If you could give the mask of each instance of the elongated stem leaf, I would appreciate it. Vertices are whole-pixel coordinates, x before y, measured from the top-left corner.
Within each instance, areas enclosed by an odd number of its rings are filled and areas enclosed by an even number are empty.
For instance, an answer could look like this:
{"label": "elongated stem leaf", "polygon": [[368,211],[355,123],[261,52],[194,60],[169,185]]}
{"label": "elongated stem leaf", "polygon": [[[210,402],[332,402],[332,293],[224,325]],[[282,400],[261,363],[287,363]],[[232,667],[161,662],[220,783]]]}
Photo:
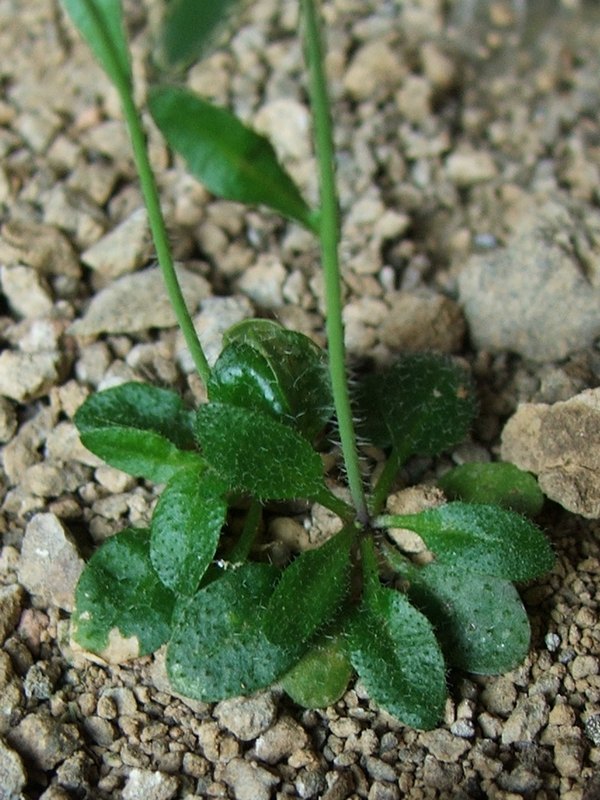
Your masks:
{"label": "elongated stem leaf", "polygon": [[197,590],[199,582],[214,557],[227,511],[227,504],[224,498],[226,488],[222,481],[209,469],[199,474],[197,470],[186,469],[179,472],[170,479],[159,500],[153,515],[151,526],[151,559],[155,569],[163,583],[177,593],[191,595]]}
{"label": "elongated stem leaf", "polygon": [[173,687],[187,696],[204,701],[216,701],[232,696],[251,693],[269,685],[287,671],[301,655],[302,650],[289,651],[270,642],[263,631],[261,610],[268,602],[278,577],[278,571],[268,565],[251,563],[235,568],[197,593],[179,612],[172,637],[167,649],[167,669]]}
{"label": "elongated stem leaf", "polygon": [[283,645],[289,642],[306,641],[338,612],[349,591],[350,585],[350,550],[357,531],[348,526],[317,549],[302,553],[284,572],[271,597],[265,613],[264,628],[269,639],[276,644]]}
{"label": "elongated stem leaf", "polygon": [[440,563],[469,568],[478,573],[516,581],[526,580],[543,574],[553,567],[554,557],[550,545],[540,530],[530,521],[511,511],[495,506],[465,503],[457,501],[415,514],[382,516],[378,518],[377,523],[389,527],[407,528],[419,534]]}
{"label": "elongated stem leaf", "polygon": [[172,148],[184,158],[190,172],[217,196],[244,203],[265,205],[313,230],[313,216],[294,181],[280,164],[269,140],[251,129],[225,108],[215,106],[187,90],[170,86],[158,86],[151,89],[149,96],[149,107],[156,123]]}
{"label": "elongated stem leaf", "polygon": [[178,395],[174,392],[140,383],[125,383],[90,396],[77,411],[74,419],[84,445],[91,451],[113,466],[138,477],[144,477],[159,483],[166,481],[179,470],[185,467],[201,468],[204,463],[196,450],[189,449],[195,446],[192,428],[193,424],[193,413],[185,410]]}
{"label": "elongated stem leaf", "polygon": [[163,585],[153,568],[149,557],[150,535],[149,530],[128,528],[111,537],[94,553],[80,577],[75,594],[75,611],[72,618],[72,636],[81,646],[112,662],[119,662],[155,651],[168,639],[171,629],[171,621],[175,600],[173,593]]}
{"label": "elongated stem leaf", "polygon": [[497,674],[514,668],[522,662],[529,650],[530,628],[526,612],[515,588],[510,582],[492,577],[479,575],[470,569],[432,563],[415,572],[408,596],[433,624],[447,660],[451,665],[474,673]]}
{"label": "elongated stem leaf", "polygon": [[168,67],[185,67],[203,54],[212,37],[229,12],[236,4],[237,0],[220,0],[216,3],[211,0],[169,0],[166,6],[161,32],[160,55]]}
{"label": "elongated stem leaf", "polygon": [[338,701],[346,690],[353,671],[345,643],[339,636],[331,636],[319,640],[280,681],[282,687],[295,703],[306,708],[324,708]]}
{"label": "elongated stem leaf", "polygon": [[446,694],[444,660],[431,625],[424,615],[412,606],[405,596],[393,590],[381,587],[376,591],[370,592],[352,619],[348,630],[351,661],[373,700],[388,712],[406,724],[423,729],[430,729],[438,723],[442,715]]}
{"label": "elongated stem leaf", "polygon": [[198,408],[196,430],[204,458],[232,489],[245,491],[260,499],[288,499],[317,496],[323,489],[323,470],[321,458],[301,435],[286,425],[262,414],[248,409],[216,403],[210,403]]}
{"label": "elongated stem leaf", "polygon": [[502,462],[481,463],[475,462],[460,465],[445,473],[437,482],[448,498],[469,502],[498,505],[528,516],[536,516],[541,510],[544,500],[544,496],[534,476],[510,463]]}
{"label": "elongated stem leaf", "polygon": [[114,84],[120,87],[127,86],[131,80],[131,74],[127,42],[124,29],[121,0],[61,0],[62,4],[102,67]]}

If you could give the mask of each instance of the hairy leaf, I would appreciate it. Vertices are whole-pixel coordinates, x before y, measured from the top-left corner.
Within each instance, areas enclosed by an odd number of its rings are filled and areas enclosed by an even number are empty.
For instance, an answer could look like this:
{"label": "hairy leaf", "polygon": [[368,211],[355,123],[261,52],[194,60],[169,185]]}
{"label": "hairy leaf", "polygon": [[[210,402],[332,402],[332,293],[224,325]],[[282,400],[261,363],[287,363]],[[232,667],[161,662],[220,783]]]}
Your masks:
{"label": "hairy leaf", "polygon": [[205,459],[232,489],[245,491],[260,499],[288,499],[318,496],[323,490],[323,470],[321,458],[301,435],[289,427],[256,411],[218,403],[210,403],[198,408],[196,430]]}
{"label": "hairy leaf", "polygon": [[175,472],[185,467],[201,467],[203,463],[198,452],[187,448],[194,448],[193,425],[193,413],[185,410],[178,395],[174,392],[140,383],[125,383],[90,396],[77,411],[74,418],[84,446],[111,465],[131,474],[161,483],[169,479]]}
{"label": "hairy leaf", "polygon": [[540,530],[528,520],[513,512],[495,506],[465,503],[457,501],[423,511],[417,514],[381,516],[378,520],[378,524],[409,529],[419,534],[440,563],[463,566],[475,572],[515,581],[522,581],[542,575],[553,567],[554,557],[550,545]]}
{"label": "hairy leaf", "polygon": [[221,0],[215,3],[208,0],[169,0],[166,6],[161,32],[160,53],[163,61],[170,67],[184,67],[203,55],[215,32],[236,4],[236,0]]}
{"label": "hairy leaf", "polygon": [[169,637],[175,599],[173,593],[163,585],[151,564],[149,553],[150,533],[147,529],[127,528],[107,539],[92,556],[81,575],[75,592],[75,611],[72,618],[73,638],[84,648],[114,662],[151,653],[160,647]]}
{"label": "hairy leaf", "polygon": [[296,428],[311,441],[323,428],[333,414],[333,401],[325,353],[303,334],[285,329],[275,322],[254,318],[233,326],[224,337],[225,346],[213,369],[208,387],[210,400],[263,411]]}
{"label": "hairy leaf", "polygon": [[199,474],[197,470],[188,469],[179,472],[171,478],[161,495],[153,515],[151,526],[151,559],[155,569],[163,583],[177,593],[191,595],[197,590],[199,582],[214,557],[227,511],[227,504],[224,498],[226,488],[222,481],[209,469]]}
{"label": "hairy leaf", "polygon": [[370,591],[351,621],[348,630],[351,661],[373,700],[385,710],[406,724],[420,729],[430,729],[438,723],[442,715],[446,694],[444,660],[431,625],[424,615],[412,606],[405,596],[393,590],[381,587],[376,591]]}
{"label": "hairy leaf", "polygon": [[149,94],[149,107],[156,123],[172,148],[184,158],[190,172],[218,197],[250,204],[264,204],[310,229],[314,229],[313,216],[294,181],[280,164],[269,140],[248,127],[227,109],[213,105],[185,89],[165,85],[152,88]]}
{"label": "hairy leaf", "polygon": [[324,708],[337,702],[346,691],[353,670],[345,644],[338,635],[320,639],[280,681],[282,688],[297,704],[306,708]]}
{"label": "hairy leaf", "polygon": [[269,639],[276,644],[283,645],[290,642],[305,642],[338,612],[349,591],[350,585],[350,552],[356,533],[350,525],[316,549],[307,551],[298,556],[284,572],[271,597],[265,612],[264,629]]}
{"label": "hairy leaf", "polygon": [[432,563],[417,571],[412,580],[409,592],[410,599],[432,622],[449,664],[473,673],[496,674],[515,668],[525,659],[529,648],[530,628],[526,612],[515,587],[508,581],[488,576],[479,575],[470,569]]}
{"label": "hairy leaf", "polygon": [[124,29],[122,8],[120,0],[60,0],[74,24],[113,83],[117,85],[128,85],[131,81],[131,74],[127,42]]}
{"label": "hairy leaf", "polygon": [[273,644],[266,637],[262,627],[262,611],[268,602],[279,575],[278,571],[269,565],[249,563],[229,571],[196,594],[179,612],[167,653],[167,668],[173,688],[189,697],[210,702],[241,694],[249,694],[269,685],[289,669],[302,653],[297,649],[293,652]]}
{"label": "hairy leaf", "polygon": [[365,437],[380,447],[392,447],[400,453],[403,460],[412,455],[436,455],[459,443],[465,436],[473,419],[475,407],[472,385],[467,371],[447,357],[435,354],[407,354],[385,372],[370,376],[357,388],[358,417],[363,420],[360,430]]}
{"label": "hairy leaf", "polygon": [[495,504],[529,516],[535,516],[541,511],[544,501],[544,496],[534,476],[510,463],[504,462],[481,463],[475,462],[458,466],[445,473],[438,481],[438,485],[450,499],[457,499],[472,503]]}

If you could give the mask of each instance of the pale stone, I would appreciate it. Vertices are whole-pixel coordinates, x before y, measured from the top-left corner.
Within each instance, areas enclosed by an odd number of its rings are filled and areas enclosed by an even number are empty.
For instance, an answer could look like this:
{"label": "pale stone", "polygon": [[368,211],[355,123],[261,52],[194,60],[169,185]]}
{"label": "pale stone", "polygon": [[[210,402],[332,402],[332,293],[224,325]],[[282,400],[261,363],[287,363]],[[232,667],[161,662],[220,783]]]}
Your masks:
{"label": "pale stone", "polygon": [[25,402],[47,394],[51,386],[58,382],[62,358],[60,353],[51,351],[47,352],[25,353],[12,350],[5,350],[0,356],[0,395],[19,402]]}
{"label": "pale stone", "polygon": [[151,251],[151,241],[146,212],[143,208],[135,211],[120,224],[82,253],[81,259],[85,264],[108,278],[115,278],[124,274],[132,272],[140,267],[147,261]]}
{"label": "pale stone", "polygon": [[53,300],[48,288],[44,283],[37,271],[30,267],[21,265],[0,267],[0,283],[2,291],[15,312],[22,317],[33,318],[45,316],[51,312],[53,305]]}

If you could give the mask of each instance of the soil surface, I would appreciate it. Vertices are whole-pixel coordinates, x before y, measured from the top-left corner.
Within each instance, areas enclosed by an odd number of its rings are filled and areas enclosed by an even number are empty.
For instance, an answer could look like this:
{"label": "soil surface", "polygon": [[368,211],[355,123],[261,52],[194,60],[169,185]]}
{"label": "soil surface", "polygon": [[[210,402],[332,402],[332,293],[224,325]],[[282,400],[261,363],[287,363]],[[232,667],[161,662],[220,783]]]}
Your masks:
{"label": "soil surface", "polygon": [[[338,155],[348,350],[353,363],[385,363],[408,349],[432,349],[460,356],[471,364],[482,412],[469,441],[438,462],[411,461],[397,485],[430,480],[453,463],[509,457],[536,473],[549,497],[539,521],[555,547],[558,563],[548,576],[520,589],[532,620],[532,649],[524,665],[501,677],[449,674],[450,697],[439,729],[420,733],[380,712],[357,683],[331,708],[305,712],[276,689],[212,706],[179,698],[169,691],[161,654],[122,665],[90,662],[69,645],[69,619],[76,580],[93,547],[122,527],[146,525],[160,489],[103,465],[79,444],[72,416],[89,393],[131,379],[177,388],[191,404],[205,397],[162,291],[116,95],[55,2],[0,0],[0,442],[0,534],[0,798],[164,800],[190,798],[349,798],[597,800],[600,796],[600,528],[599,517],[600,235],[600,11],[595,2],[562,1],[328,0],[324,2]],[[250,315],[270,316],[323,342],[323,300],[316,245],[308,234],[266,212],[216,200],[189,178],[146,119],[166,213],[188,301],[209,354],[216,355],[224,327]],[[295,1],[260,0],[250,5],[220,47],[189,73],[189,84],[271,135],[279,155],[311,199],[316,188]],[[280,558],[327,536],[333,522],[322,508],[274,512],[265,542]],[[140,100],[145,92],[144,64],[157,9],[130,1],[127,6]]]}

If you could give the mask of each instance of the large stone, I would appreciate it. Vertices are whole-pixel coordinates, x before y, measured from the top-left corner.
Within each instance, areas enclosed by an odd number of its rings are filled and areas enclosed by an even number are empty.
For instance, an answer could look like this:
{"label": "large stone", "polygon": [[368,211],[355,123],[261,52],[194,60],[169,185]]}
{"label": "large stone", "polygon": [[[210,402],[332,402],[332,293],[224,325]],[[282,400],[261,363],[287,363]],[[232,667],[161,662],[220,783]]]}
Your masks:
{"label": "large stone", "polygon": [[137,209],[119,225],[96,242],[83,253],[81,259],[87,265],[107,277],[112,278],[134,271],[143,265],[148,258],[151,241],[145,209]]}
{"label": "large stone", "polygon": [[79,733],[75,725],[64,723],[51,717],[45,712],[28,714],[7,736],[8,743],[16,749],[18,753],[37,768],[43,770],[50,770],[75,752],[81,744]]}
{"label": "large stone", "polygon": [[5,350],[0,356],[0,395],[19,402],[25,402],[43,396],[48,393],[49,389],[58,382],[62,365],[62,355],[56,351],[24,352],[13,350]]}
{"label": "large stone", "polygon": [[13,750],[9,748],[0,740],[0,800],[16,800],[22,796],[21,793],[25,785],[27,778],[22,762],[18,754]]}

